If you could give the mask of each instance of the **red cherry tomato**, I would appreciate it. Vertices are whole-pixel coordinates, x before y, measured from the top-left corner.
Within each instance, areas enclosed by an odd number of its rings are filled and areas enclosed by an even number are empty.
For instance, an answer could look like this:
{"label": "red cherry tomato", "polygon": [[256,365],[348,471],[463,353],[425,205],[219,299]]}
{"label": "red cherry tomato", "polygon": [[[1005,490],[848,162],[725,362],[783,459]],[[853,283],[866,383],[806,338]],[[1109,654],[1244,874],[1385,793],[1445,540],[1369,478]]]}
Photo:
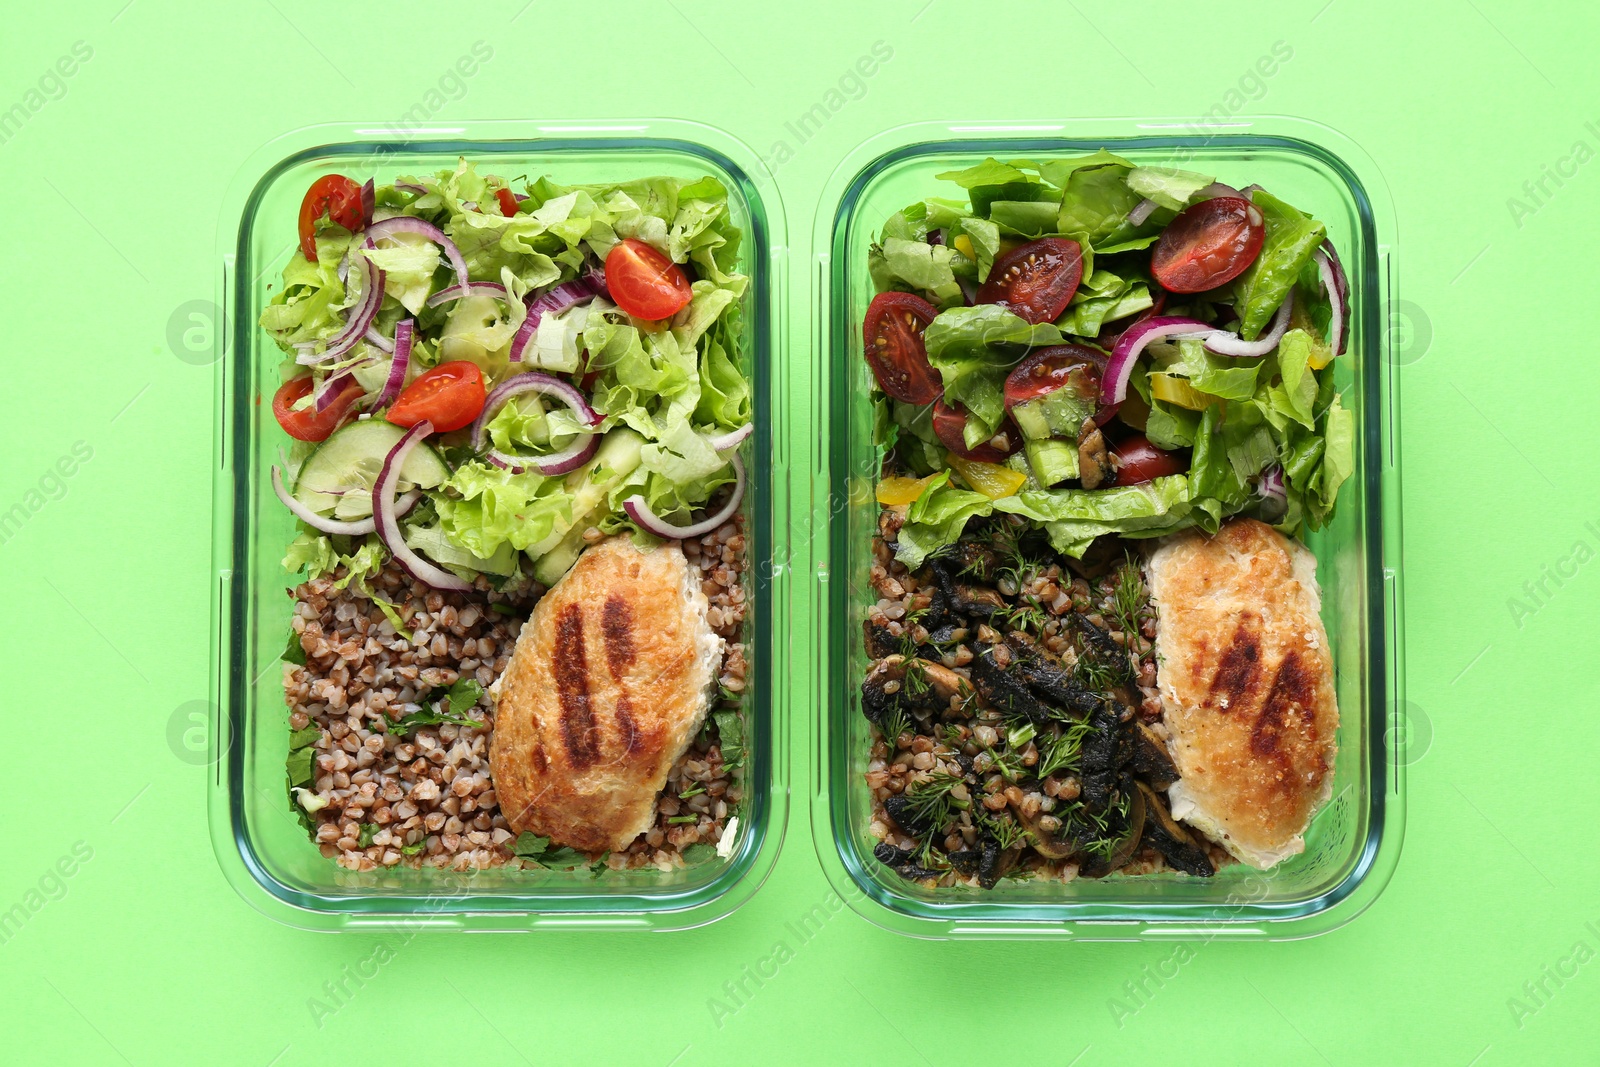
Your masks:
{"label": "red cherry tomato", "polygon": [[508,218],[517,215],[518,202],[511,190],[507,188],[500,188],[494,191],[502,213]]}
{"label": "red cherry tomato", "polygon": [[947,405],[941,398],[934,402],[932,424],[936,435],[947,449],[964,459],[995,463],[1001,463],[1022,446],[1021,434],[1008,417],[1002,425],[999,431],[987,441],[971,449],[967,448],[964,434],[969,415],[963,407]]}
{"label": "red cherry tomato", "polygon": [[280,425],[290,436],[302,441],[317,442],[325,440],[343,421],[350,408],[365,393],[353,377],[344,379],[346,384],[323,411],[317,412],[313,405],[297,410],[293,406],[313,390],[313,379],[309,375],[285,382],[277,391],[273,399],[273,413]]}
{"label": "red cherry tomato", "polygon": [[1032,324],[1053,321],[1063,313],[1079,285],[1083,272],[1081,249],[1076,241],[1063,238],[1042,238],[1019,246],[996,260],[976,297],[977,303],[998,303]]}
{"label": "red cherry tomato", "polygon": [[942,380],[928,363],[921,334],[937,314],[937,308],[914,294],[894,291],[881,293],[873,299],[867,311],[864,324],[865,355],[880,387],[888,395],[903,402],[922,405],[930,403],[942,395]]}
{"label": "red cherry tomato", "polygon": [[1007,377],[1004,389],[1006,409],[1037,398],[1072,383],[1087,400],[1098,396],[1102,374],[1108,360],[1107,354],[1084,345],[1066,344],[1038,349],[1018,364]]}
{"label": "red cherry tomato", "polygon": [[1243,273],[1257,258],[1264,240],[1264,220],[1259,209],[1242,197],[1223,196],[1200,202],[1185,209],[1168,225],[1154,246],[1151,269],[1156,280],[1169,291],[1179,293],[1198,293],[1223,285]]}
{"label": "red cherry tomato", "polygon": [[683,270],[652,246],[642,241],[630,238],[619,242],[608,254],[604,269],[607,286],[617,306],[632,317],[658,321],[672,316],[689,303],[692,294],[689,281]]}
{"label": "red cherry tomato", "polygon": [[303,199],[299,215],[299,233],[300,249],[308,260],[316,262],[315,224],[325,213],[339,225],[354,233],[364,228],[367,221],[361,186],[349,178],[336,174],[322,177],[313,182]]}
{"label": "red cherry tomato", "polygon": [[486,390],[481,371],[476,364],[464,359],[441,364],[422,374],[406,387],[386,416],[391,423],[409,428],[424,420],[431,421],[436,432],[447,432],[465,427],[473,422],[482,411],[486,400]]}
{"label": "red cherry tomato", "polygon": [[1126,486],[1140,484],[1161,476],[1182,473],[1187,470],[1187,463],[1182,455],[1155,448],[1144,435],[1132,434],[1111,448],[1116,475],[1114,486]]}

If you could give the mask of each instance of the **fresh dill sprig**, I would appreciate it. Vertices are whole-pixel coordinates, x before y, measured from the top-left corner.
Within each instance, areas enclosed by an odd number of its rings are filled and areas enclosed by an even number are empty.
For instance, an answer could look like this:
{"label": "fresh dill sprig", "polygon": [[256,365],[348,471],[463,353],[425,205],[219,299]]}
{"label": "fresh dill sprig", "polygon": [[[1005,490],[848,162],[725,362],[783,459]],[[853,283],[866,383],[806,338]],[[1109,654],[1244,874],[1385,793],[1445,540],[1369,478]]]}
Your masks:
{"label": "fresh dill sprig", "polygon": [[986,813],[979,816],[979,824],[997,843],[1001,851],[1021,846],[1025,841],[1029,832],[1018,823],[1009,817]]}
{"label": "fresh dill sprig", "polygon": [[915,822],[933,827],[929,836],[941,830],[954,818],[957,811],[964,810],[970,806],[970,800],[958,799],[952,795],[953,788],[964,783],[962,778],[945,772],[939,772],[922,781],[911,783],[902,794],[906,801],[905,813]]}
{"label": "fresh dill sprig", "polygon": [[905,661],[902,679],[902,684],[906,692],[913,697],[920,697],[928,693],[932,689],[921,660],[916,658],[909,658]]}
{"label": "fresh dill sprig", "polygon": [[1110,610],[1120,628],[1127,638],[1130,650],[1140,635],[1141,617],[1148,605],[1148,595],[1137,563],[1131,559],[1127,559],[1118,570],[1110,606]]}
{"label": "fresh dill sprig", "polygon": [[885,740],[889,746],[891,755],[899,737],[910,730],[910,722],[903,706],[897,702],[887,715],[883,724],[880,728]]}
{"label": "fresh dill sprig", "polygon": [[1034,772],[1042,780],[1059,771],[1068,769],[1077,765],[1081,754],[1082,743],[1089,730],[1088,721],[1063,723],[1059,732],[1035,741],[1039,756]]}

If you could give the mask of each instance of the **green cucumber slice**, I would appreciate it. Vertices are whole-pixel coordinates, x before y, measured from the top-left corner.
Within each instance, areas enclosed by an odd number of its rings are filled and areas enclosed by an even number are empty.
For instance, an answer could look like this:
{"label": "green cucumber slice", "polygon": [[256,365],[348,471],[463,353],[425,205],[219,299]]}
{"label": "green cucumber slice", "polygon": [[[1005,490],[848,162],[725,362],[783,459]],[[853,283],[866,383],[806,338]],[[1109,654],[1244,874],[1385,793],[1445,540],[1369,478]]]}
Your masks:
{"label": "green cucumber slice", "polygon": [[[292,493],[295,499],[313,510],[345,521],[371,516],[371,493],[386,457],[404,434],[406,429],[380,419],[364,419],[342,426],[308,457],[298,473]],[[436,488],[450,477],[450,468],[433,448],[424,441],[412,450],[399,474],[399,490]]]}

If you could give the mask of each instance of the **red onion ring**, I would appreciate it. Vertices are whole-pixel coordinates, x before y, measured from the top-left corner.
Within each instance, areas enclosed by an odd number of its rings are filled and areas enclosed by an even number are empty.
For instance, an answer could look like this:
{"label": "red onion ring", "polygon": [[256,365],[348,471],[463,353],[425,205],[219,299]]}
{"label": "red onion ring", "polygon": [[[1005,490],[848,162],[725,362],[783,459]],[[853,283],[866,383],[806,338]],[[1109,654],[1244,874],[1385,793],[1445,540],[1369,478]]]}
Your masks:
{"label": "red onion ring", "polygon": [[313,407],[315,411],[319,414],[327,410],[344,391],[346,384],[354,380],[351,369],[347,369],[330,377],[316,390]]}
{"label": "red onion ring", "polygon": [[682,526],[669,523],[661,519],[649,508],[642,495],[635,495],[626,499],[622,505],[629,516],[640,528],[665,539],[683,539],[702,536],[718,528],[736,513],[744,495],[747,483],[745,467],[738,455],[734,454],[730,460],[735,470],[736,478],[734,489],[727,502],[717,513],[695,524]]}
{"label": "red onion ring", "polygon": [[723,435],[708,438],[708,443],[714,451],[721,452],[735,448],[750,436],[753,431],[753,423],[748,423],[741,427]]}
{"label": "red onion ring", "polygon": [[374,224],[367,231],[369,243],[392,237],[398,233],[408,233],[421,235],[439,246],[455,271],[459,285],[466,287],[471,284],[466,265],[458,246],[437,227],[422,219],[410,216],[396,216]]}
{"label": "red onion ring", "polygon": [[370,410],[377,410],[393,403],[398,397],[403,387],[414,339],[414,321],[406,318],[397,324],[389,374],[383,388],[375,402],[370,406]]}
{"label": "red onion ring", "polygon": [[[504,404],[516,396],[531,393],[553,396],[571,408],[591,431],[605,420],[575,386],[550,375],[538,372],[525,372],[505,380],[490,391],[482,411],[472,426],[473,449],[484,450],[486,445],[486,428]],[[578,435],[572,444],[558,452],[539,456],[517,456],[490,449],[487,456],[491,462],[517,473],[530,468],[547,475],[564,474],[576,469],[591,458],[599,443],[598,434],[591,432]]]}
{"label": "red onion ring", "polygon": [[1287,501],[1286,488],[1284,482],[1284,473],[1282,467],[1278,465],[1271,465],[1262,474],[1257,488],[1264,498],[1271,497],[1281,501]]}
{"label": "red onion ring", "polygon": [[1133,368],[1139,356],[1148,344],[1167,337],[1195,337],[1214,332],[1215,327],[1194,319],[1172,316],[1158,316],[1139,322],[1130,327],[1119,337],[1102,378],[1100,398],[1103,405],[1115,407],[1125,400]]}
{"label": "red onion ring", "polygon": [[1275,314],[1270,330],[1255,341],[1245,341],[1237,334],[1228,331],[1214,330],[1204,338],[1205,348],[1219,355],[1243,358],[1261,357],[1273,350],[1281,340],[1288,327],[1294,300],[1294,291],[1291,287]]}
{"label": "red onion ring", "polygon": [[1328,294],[1331,306],[1330,329],[1328,343],[1336,357],[1347,351],[1350,310],[1348,281],[1331,241],[1325,241],[1322,247],[1312,255],[1317,264],[1324,288]]}
{"label": "red onion ring", "polygon": [[[301,521],[323,533],[347,536],[360,536],[373,533],[375,529],[375,521],[372,517],[351,521],[336,520],[318,514],[289,494],[284,485],[280,468],[274,464],[271,469],[273,488],[280,501]],[[400,497],[395,503],[396,515],[402,516],[408,513],[422,497],[421,490],[413,489]]]}
{"label": "red onion ring", "polygon": [[590,287],[596,295],[611,300],[603,266],[599,263],[587,262],[581,277],[582,281]]}
{"label": "red onion ring", "polygon": [[1240,191],[1230,186],[1220,182],[1214,182],[1200,190],[1196,193],[1197,202],[1220,197],[1231,197],[1238,198],[1242,195]]}
{"label": "red onion ring", "polygon": [[373,327],[369,327],[365,335],[365,341],[387,354],[394,351],[394,341],[384,337]]}
{"label": "red onion ring", "polygon": [[455,591],[471,591],[472,584],[426,560],[405,544],[399,525],[395,493],[400,471],[413,448],[434,430],[431,421],[423,420],[409,429],[389,452],[373,490],[373,513],[376,533],[394,558],[416,579],[436,589]]}
{"label": "red onion ring", "polygon": [[1159,206],[1154,200],[1146,198],[1140,201],[1127,215],[1128,222],[1135,226],[1142,225]]}
{"label": "red onion ring", "polygon": [[545,314],[558,314],[575,304],[591,299],[597,294],[584,280],[576,279],[561,283],[528,301],[526,317],[513,337],[509,351],[508,361],[512,363],[522,362],[525,349],[532,340],[542,319]]}
{"label": "red onion ring", "polygon": [[458,284],[440,290],[428,297],[426,304],[430,307],[436,307],[447,302],[473,295],[486,295],[509,301],[510,297],[504,285],[494,282],[476,282],[463,286]]}
{"label": "red onion ring", "polygon": [[361,199],[363,218],[363,229],[371,225],[375,209],[375,181],[369,178],[361,188]]}
{"label": "red onion ring", "polygon": [[[387,275],[366,257],[362,255],[360,264],[365,282],[361,303],[349,315],[344,326],[327,342],[323,352],[313,354],[316,342],[303,342],[294,346],[301,350],[296,362],[311,365],[332,361],[342,356],[354,347],[371,326],[382,303]],[[365,248],[373,248],[373,238],[369,236],[364,243]]]}
{"label": "red onion ring", "polygon": [[393,186],[396,190],[410,192],[419,196],[426,195],[429,191],[425,186],[415,183],[409,183],[395,182]]}

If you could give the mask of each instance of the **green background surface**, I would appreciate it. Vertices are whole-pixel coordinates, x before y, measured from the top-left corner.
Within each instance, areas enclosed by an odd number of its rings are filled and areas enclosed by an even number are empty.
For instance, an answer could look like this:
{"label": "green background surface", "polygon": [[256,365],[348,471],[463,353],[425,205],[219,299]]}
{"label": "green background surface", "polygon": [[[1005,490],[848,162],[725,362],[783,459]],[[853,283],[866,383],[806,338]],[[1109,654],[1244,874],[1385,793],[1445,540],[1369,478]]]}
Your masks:
{"label": "green background surface", "polygon": [[[1463,0],[1412,6],[1381,0],[1293,0],[1266,13],[1249,5],[862,2],[763,7],[712,0],[626,5],[523,3],[387,7],[381,16],[297,0],[211,5],[115,0],[9,12],[0,40],[0,111],[22,101],[27,121],[0,136],[6,226],[0,272],[6,412],[0,427],[0,511],[40,490],[44,504],[0,544],[0,585],[9,607],[3,712],[9,817],[0,911],[46,888],[47,902],[0,946],[0,1007],[8,1062],[314,1064],[375,1055],[397,1062],[914,1063],[999,1058],[1086,1064],[1139,1060],[1485,1064],[1595,1060],[1600,992],[1595,695],[1600,487],[1590,335],[1600,143],[1595,6]],[[786,927],[830,898],[812,847],[801,763],[784,851],[772,879],[744,909],[706,929],[670,934],[389,937],[385,963],[319,1019],[308,1002],[378,951],[378,936],[306,934],[268,921],[238,898],[215,866],[186,708],[207,695],[212,373],[183,330],[215,292],[222,189],[261,143],[307,123],[399,119],[480,39],[495,52],[460,92],[441,93],[435,121],[672,116],[717,124],[768,156],[781,138],[794,153],[777,171],[793,245],[805,247],[823,180],[851,147],[884,127],[925,119],[1104,116],[1299,115],[1339,128],[1369,151],[1390,187],[1398,222],[1410,740],[1405,850],[1391,885],[1370,910],[1336,933],[1291,944],[1165,944],[924,943],[880,931],[844,909],[803,942]],[[880,40],[894,56],[803,145],[785,130]],[[782,941],[793,957],[737,1004],[723,990]],[[811,359],[803,271],[794,271],[791,358]],[[1281,40],[1293,54],[1270,79],[1252,80],[1255,62]],[[58,84],[47,75],[78,41],[92,54]],[[93,454],[58,482],[49,473],[76,446]],[[75,849],[93,854],[58,884],[49,872]],[[1547,167],[1565,175],[1529,197]]]}

